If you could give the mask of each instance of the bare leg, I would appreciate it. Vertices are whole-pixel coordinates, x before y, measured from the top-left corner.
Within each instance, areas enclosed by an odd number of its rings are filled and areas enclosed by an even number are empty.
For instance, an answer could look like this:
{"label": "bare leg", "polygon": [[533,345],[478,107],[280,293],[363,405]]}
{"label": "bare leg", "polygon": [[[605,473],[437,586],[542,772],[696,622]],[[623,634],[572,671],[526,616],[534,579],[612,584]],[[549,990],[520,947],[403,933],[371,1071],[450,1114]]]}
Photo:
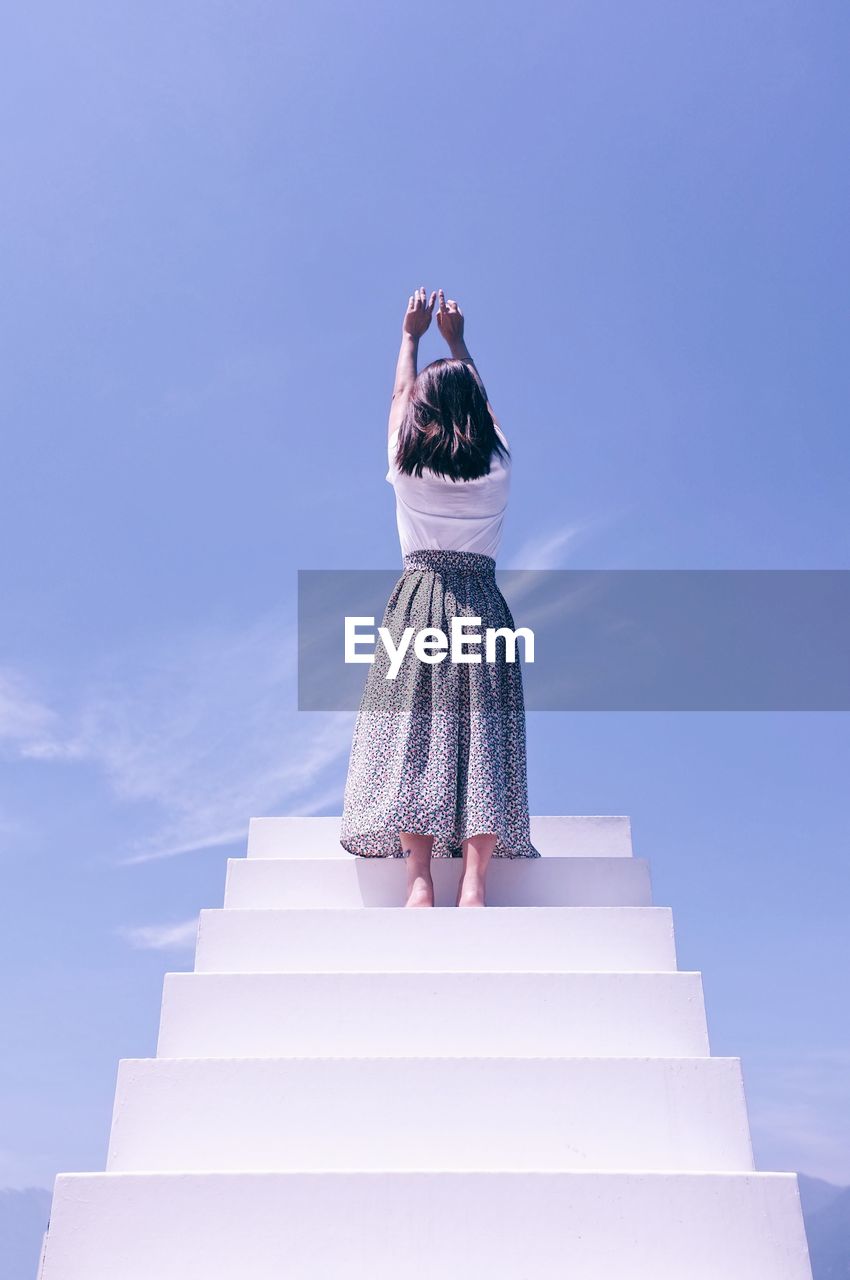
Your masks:
{"label": "bare leg", "polygon": [[407,852],[407,894],[406,907],[434,907],[434,892],[431,874],[431,853],[434,836],[400,832],[401,847]]}
{"label": "bare leg", "polygon": [[483,907],[485,903],[486,872],[497,840],[496,834],[473,835],[462,842],[463,858],[463,869],[459,883],[456,904],[461,907]]}

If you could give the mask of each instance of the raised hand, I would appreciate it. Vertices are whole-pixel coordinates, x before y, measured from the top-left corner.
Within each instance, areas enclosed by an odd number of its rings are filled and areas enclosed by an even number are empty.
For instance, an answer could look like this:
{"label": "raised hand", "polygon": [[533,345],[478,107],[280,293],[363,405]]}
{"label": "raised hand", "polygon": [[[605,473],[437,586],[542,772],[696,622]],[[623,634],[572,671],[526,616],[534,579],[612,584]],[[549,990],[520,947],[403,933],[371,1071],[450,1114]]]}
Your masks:
{"label": "raised hand", "polygon": [[431,292],[430,300],[426,301],[426,291],[423,285],[410,296],[403,322],[403,331],[416,338],[421,337],[427,330],[430,324],[437,292]]}
{"label": "raised hand", "polygon": [[439,289],[439,307],[437,317],[437,324],[440,331],[450,348],[463,342],[464,317],[456,301],[452,299],[446,301],[443,290]]}

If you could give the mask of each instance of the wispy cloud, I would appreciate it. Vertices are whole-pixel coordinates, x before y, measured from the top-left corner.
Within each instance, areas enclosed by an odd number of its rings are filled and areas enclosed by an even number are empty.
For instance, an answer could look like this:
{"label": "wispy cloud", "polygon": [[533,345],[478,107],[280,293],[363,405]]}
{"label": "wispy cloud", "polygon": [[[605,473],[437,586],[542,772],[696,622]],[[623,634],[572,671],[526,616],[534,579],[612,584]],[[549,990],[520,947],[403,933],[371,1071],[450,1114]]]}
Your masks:
{"label": "wispy cloud", "polygon": [[523,543],[513,557],[505,563],[505,568],[539,570],[552,569],[561,567],[576,544],[593,526],[593,522],[587,522],[565,525],[537,535]]}
{"label": "wispy cloud", "polygon": [[170,924],[157,924],[141,926],[122,926],[115,931],[137,949],[170,950],[177,949],[181,950],[194,949],[196,942],[198,923],[198,917],[189,920]]}
{"label": "wispy cloud", "polygon": [[55,711],[45,704],[30,687],[29,683],[23,674],[6,666],[0,669],[0,741],[8,751],[10,747],[19,755],[37,754],[42,745],[51,741],[59,726],[59,718]]}
{"label": "wispy cloud", "polygon": [[272,614],[242,626],[204,625],[140,641],[135,647],[101,660],[79,695],[75,711],[61,716],[38,698],[17,673],[5,671],[2,687],[3,736],[19,755],[36,761],[90,763],[103,771],[115,796],[129,806],[141,806],[146,829],[120,852],[120,862],[142,862],[245,840],[250,816],[292,812],[310,814],[341,805],[342,769],[351,743],[352,713],[307,714],[297,712],[297,636],[282,614]]}
{"label": "wispy cloud", "polygon": [[[546,529],[542,529],[528,538],[509,559],[500,562],[500,567],[515,570],[551,570],[565,568],[580,546],[601,534],[623,520],[630,512],[630,504],[621,504],[604,511],[599,511],[588,517],[568,522],[561,522]],[[621,546],[617,553],[617,567],[623,567],[623,555],[628,555],[630,548]],[[609,567],[598,562],[598,547],[596,568]]]}

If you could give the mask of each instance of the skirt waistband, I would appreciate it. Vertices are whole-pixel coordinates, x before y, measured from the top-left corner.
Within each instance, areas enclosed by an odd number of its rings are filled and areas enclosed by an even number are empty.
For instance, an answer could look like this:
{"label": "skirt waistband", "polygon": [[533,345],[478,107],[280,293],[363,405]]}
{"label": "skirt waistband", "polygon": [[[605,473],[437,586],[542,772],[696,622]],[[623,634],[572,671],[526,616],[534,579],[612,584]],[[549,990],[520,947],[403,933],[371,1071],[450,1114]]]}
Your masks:
{"label": "skirt waistband", "polygon": [[421,549],[403,555],[405,572],[413,570],[425,570],[442,571],[453,570],[495,576],[495,558],[484,554],[465,551],[442,549]]}

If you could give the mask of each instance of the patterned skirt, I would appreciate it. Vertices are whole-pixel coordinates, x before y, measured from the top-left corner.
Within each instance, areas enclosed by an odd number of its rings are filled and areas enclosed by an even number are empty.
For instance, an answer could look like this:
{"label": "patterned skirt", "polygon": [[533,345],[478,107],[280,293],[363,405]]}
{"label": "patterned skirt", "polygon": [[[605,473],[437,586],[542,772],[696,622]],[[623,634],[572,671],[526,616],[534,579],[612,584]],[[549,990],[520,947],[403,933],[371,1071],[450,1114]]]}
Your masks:
{"label": "patterned skirt", "polygon": [[[498,640],[494,662],[485,661],[484,643],[466,651],[482,655],[479,663],[453,662],[449,655],[433,665],[415,656],[412,640],[394,680],[386,677],[391,664],[386,645],[378,643],[370,666],[355,725],[344,798],[340,843],[348,852],[362,856],[405,857],[398,832],[434,835],[432,857],[461,857],[461,840],[474,834],[496,834],[495,857],[540,857],[530,840],[526,768],[526,728],[520,660],[507,662],[504,641]],[[510,610],[495,581],[495,560],[479,553],[422,549],[404,556],[404,570],[388,601],[382,622],[397,647],[405,629],[437,628],[450,638],[453,616],[481,618],[481,627],[466,625],[466,635],[482,635],[484,628],[515,627]]]}

